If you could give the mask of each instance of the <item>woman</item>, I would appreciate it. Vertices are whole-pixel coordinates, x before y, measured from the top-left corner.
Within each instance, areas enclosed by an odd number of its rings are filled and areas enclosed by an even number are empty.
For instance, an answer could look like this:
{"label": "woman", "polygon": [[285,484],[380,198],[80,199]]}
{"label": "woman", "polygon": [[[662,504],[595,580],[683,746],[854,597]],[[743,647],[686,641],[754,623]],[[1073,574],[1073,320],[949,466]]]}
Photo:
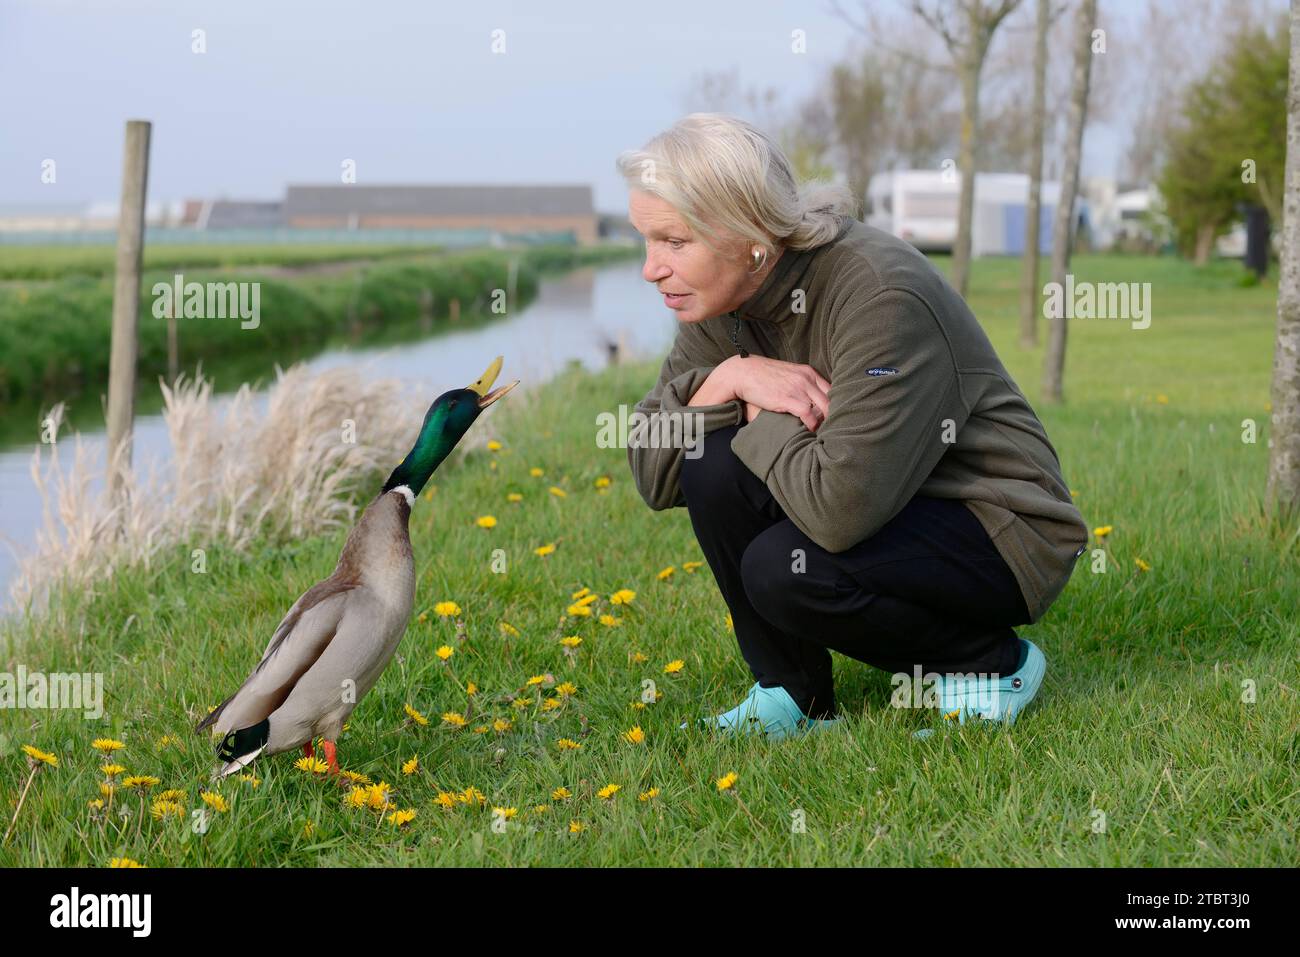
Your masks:
{"label": "woman", "polygon": [[701,448],[630,440],[629,461],[639,492],[653,510],[683,505],[731,614],[736,637],[756,682],[740,705],[704,723],[731,732],[762,731],[775,738],[836,723],[830,649],[921,683],[906,700],[1009,723],[1036,694],[1046,669],[1042,651],[1012,628],[1039,620],[1067,583],[1088,536],[1045,431],[966,304],[928,260],[906,243],[855,220],[852,197],[842,187],[797,188],[787,159],[769,137],[743,121],[719,114],[692,114],[618,162],[630,188],[629,217],[646,242],[645,280],[655,284],[680,326],[655,388],[636,406],[651,428],[657,417],[693,417]]}

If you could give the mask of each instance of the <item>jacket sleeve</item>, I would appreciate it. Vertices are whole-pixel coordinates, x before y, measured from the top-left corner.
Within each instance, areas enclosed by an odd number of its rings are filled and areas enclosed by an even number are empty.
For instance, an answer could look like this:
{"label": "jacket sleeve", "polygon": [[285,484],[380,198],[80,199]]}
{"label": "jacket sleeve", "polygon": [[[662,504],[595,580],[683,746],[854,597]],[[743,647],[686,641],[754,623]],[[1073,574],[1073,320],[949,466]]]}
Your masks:
{"label": "jacket sleeve", "polygon": [[834,321],[830,339],[831,368],[828,415],[816,432],[810,432],[795,415],[764,410],[732,440],[732,450],[767,486],[786,514],[811,540],[831,553],[841,552],[871,536],[911,499],[942,457],[968,418],[950,345],[939,322],[925,302],[907,289],[885,288],[857,305],[847,305]]}
{"label": "jacket sleeve", "polygon": [[683,460],[687,453],[682,438],[702,439],[704,435],[721,428],[738,424],[744,420],[744,407],[737,399],[715,405],[688,407],[690,399],[717,365],[729,356],[698,323],[680,325],[669,355],[662,366],[657,384],[635,407],[628,429],[628,461],[639,493],[652,509],[659,510],[686,504],[678,483]]}

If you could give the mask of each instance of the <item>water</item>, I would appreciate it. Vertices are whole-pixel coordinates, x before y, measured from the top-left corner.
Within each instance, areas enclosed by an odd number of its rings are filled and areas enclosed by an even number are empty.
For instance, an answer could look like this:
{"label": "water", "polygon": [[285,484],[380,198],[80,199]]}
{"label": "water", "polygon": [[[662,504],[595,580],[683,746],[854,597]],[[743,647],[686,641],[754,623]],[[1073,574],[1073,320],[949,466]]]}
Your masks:
{"label": "water", "polygon": [[[559,372],[574,359],[593,371],[608,362],[608,343],[618,344],[624,355],[648,357],[666,353],[677,324],[652,286],[641,278],[639,262],[594,268],[584,268],[541,281],[537,297],[517,314],[470,329],[439,333],[427,339],[395,346],[330,350],[304,362],[313,371],[349,365],[368,378],[394,378],[418,383],[431,397],[448,389],[462,387],[478,376],[497,354],[505,357],[500,382],[520,378],[522,387],[533,387]],[[6,602],[9,584],[17,571],[18,555],[30,552],[43,519],[40,500],[29,472],[37,435],[31,445],[0,451],[0,606]],[[147,475],[151,466],[162,468],[170,454],[169,440],[161,414],[137,417],[134,433],[134,464],[137,475]],[[105,444],[103,431],[81,432],[83,443],[95,463],[95,473],[102,472]],[[58,454],[66,469],[73,459],[72,435],[65,430],[60,433]]]}

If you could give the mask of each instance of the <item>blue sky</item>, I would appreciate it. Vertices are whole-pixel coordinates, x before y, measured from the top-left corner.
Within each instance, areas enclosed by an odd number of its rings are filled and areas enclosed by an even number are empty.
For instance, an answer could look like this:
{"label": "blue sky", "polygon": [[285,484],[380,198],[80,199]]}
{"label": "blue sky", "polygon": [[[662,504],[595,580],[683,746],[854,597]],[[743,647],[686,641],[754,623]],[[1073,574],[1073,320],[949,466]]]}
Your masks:
{"label": "blue sky", "polygon": [[[337,182],[342,159],[356,159],[360,183],[430,182],[591,183],[601,211],[626,211],[626,192],[613,167],[619,150],[637,146],[683,114],[683,96],[693,73],[738,68],[745,86],[776,86],[793,103],[815,87],[818,76],[843,56],[856,35],[826,2],[666,2],[631,5],[589,1],[544,3],[291,0],[0,0],[0,203],[58,204],[116,199],[124,121],[132,117],[154,121],[149,194],[155,200],[216,196],[273,200],[289,182]],[[1104,130],[1090,137],[1086,172],[1113,173],[1116,137]],[[57,184],[40,183],[40,163],[48,157],[57,160]],[[793,29],[806,30],[807,54],[789,52]],[[207,53],[191,53],[191,30],[206,30]],[[506,55],[490,52],[494,29],[505,30]]]}

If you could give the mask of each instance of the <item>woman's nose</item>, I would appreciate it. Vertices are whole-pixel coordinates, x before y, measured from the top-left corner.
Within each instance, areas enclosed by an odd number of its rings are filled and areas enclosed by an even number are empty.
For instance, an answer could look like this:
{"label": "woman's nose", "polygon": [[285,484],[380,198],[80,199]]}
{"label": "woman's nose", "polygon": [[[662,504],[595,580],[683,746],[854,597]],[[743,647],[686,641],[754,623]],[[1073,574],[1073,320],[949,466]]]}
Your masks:
{"label": "woman's nose", "polygon": [[651,254],[647,253],[646,259],[643,268],[643,277],[647,282],[658,283],[668,276],[670,273],[666,266],[658,262]]}

